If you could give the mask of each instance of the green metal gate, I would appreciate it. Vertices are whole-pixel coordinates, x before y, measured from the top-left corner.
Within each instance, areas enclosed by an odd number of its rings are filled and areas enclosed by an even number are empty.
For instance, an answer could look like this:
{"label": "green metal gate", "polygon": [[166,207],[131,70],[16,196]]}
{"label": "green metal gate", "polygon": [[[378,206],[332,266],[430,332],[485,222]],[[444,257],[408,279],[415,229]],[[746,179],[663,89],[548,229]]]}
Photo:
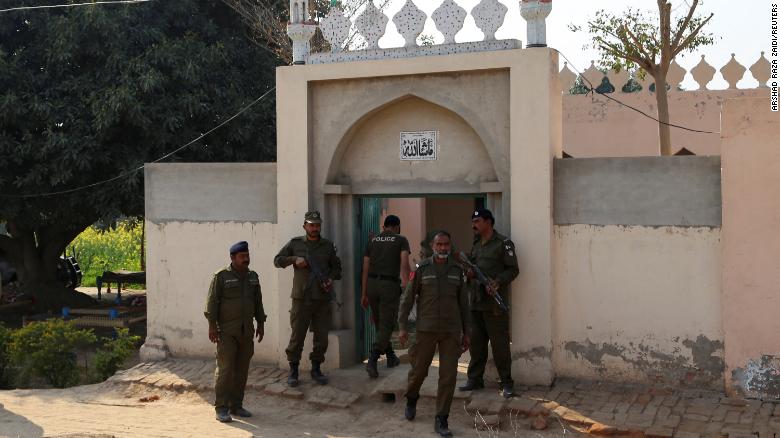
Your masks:
{"label": "green metal gate", "polygon": [[382,199],[375,197],[357,197],[355,201],[356,223],[354,241],[356,246],[354,263],[357,268],[355,276],[355,307],[358,339],[356,343],[357,355],[361,360],[366,358],[377,336],[375,327],[370,320],[370,309],[364,310],[360,304],[361,290],[361,278],[364,252],[370,238],[379,233],[382,210]]}

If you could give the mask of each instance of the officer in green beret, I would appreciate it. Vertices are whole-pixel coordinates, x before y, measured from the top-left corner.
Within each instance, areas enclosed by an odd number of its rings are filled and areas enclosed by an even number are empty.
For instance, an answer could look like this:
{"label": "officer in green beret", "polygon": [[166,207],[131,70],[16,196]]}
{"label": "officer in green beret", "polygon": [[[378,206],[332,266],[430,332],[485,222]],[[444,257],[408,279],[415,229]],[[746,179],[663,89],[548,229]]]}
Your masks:
{"label": "officer in green beret", "polygon": [[[217,344],[217,365],[215,375],[215,399],[216,419],[221,422],[232,422],[231,414],[241,417],[251,417],[251,413],[242,406],[250,361],[254,353],[253,334],[257,337],[258,344],[263,339],[266,316],[263,308],[261,288],[257,273],[249,269],[250,257],[246,240],[230,246],[230,265],[214,274],[210,285],[204,314],[209,322],[208,335],[210,341]],[[257,320],[257,329],[253,324],[253,319]]]}
{"label": "officer in green beret", "polygon": [[420,389],[426,377],[433,358],[437,350],[439,354],[439,376],[434,429],[440,436],[447,437],[453,436],[447,423],[456,384],[458,360],[461,354],[469,348],[469,314],[468,293],[465,287],[462,268],[451,259],[451,236],[445,231],[439,231],[434,237],[432,247],[435,255],[420,262],[411,282],[404,292],[400,307],[399,324],[399,341],[404,345],[408,340],[408,318],[413,305],[417,302],[417,328],[416,343],[409,349],[411,366],[408,376],[405,416],[410,422],[416,417],[416,407]]}
{"label": "officer in green beret", "polygon": [[329,302],[333,293],[333,280],[341,280],[342,268],[334,244],[320,235],[322,219],[318,210],[305,213],[303,227],[306,235],[292,238],[279,252],[274,259],[274,264],[278,269],[293,265],[294,271],[293,283],[291,295],[292,303],[290,314],[291,336],[286,352],[290,367],[288,385],[294,387],[299,384],[298,370],[307,330],[311,327],[313,334],[313,350],[309,357],[312,363],[311,376],[317,383],[323,385],[328,383],[328,378],[320,371],[328,345],[328,333],[331,321],[331,307]]}
{"label": "officer in green beret", "polygon": [[505,303],[509,303],[509,284],[520,274],[513,241],[494,230],[495,219],[491,211],[486,209],[479,209],[472,214],[472,226],[475,236],[469,259],[491,280],[488,288],[474,280],[474,272],[468,271],[466,273],[472,287],[471,304],[471,331],[472,339],[470,351],[471,358],[467,373],[468,379],[465,385],[460,387],[461,391],[477,390],[485,387],[483,377],[488,356],[488,344],[492,346],[493,357],[500,379],[502,395],[506,398],[514,396],[514,387],[511,372],[510,331],[510,315],[498,306],[492,295],[499,294]]}

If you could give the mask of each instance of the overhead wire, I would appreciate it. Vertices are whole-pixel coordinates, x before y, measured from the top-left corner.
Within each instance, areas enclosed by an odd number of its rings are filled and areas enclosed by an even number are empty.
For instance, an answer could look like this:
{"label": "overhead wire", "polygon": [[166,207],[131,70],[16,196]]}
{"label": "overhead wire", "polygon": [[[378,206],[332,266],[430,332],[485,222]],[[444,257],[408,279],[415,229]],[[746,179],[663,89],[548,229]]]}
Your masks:
{"label": "overhead wire", "polygon": [[45,9],[66,8],[83,6],[117,4],[129,4],[149,2],[153,0],[104,0],[100,1],[79,3],[63,4],[47,5],[29,6],[25,6],[2,9],[0,9],[0,13],[15,11]]}

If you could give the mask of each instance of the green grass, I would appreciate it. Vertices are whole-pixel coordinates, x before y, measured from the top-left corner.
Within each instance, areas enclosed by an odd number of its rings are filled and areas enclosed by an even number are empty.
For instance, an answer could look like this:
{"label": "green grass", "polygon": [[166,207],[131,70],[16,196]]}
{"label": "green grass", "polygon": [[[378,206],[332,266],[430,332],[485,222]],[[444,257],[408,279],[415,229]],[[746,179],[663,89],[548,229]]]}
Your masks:
{"label": "green grass", "polygon": [[107,270],[123,270],[137,271],[141,270],[141,257],[142,227],[140,223],[132,225],[127,222],[121,222],[113,229],[103,231],[93,226],[86,229],[68,246],[67,254],[75,256],[83,273],[82,286],[89,287],[96,287],[96,277]]}

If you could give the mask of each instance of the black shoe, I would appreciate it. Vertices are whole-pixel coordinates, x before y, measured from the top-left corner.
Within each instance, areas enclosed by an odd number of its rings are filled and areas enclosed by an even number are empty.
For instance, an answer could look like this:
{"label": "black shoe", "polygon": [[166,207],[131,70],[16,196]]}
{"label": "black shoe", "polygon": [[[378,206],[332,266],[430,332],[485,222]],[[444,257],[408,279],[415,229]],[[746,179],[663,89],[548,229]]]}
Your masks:
{"label": "black shoe", "polygon": [[393,350],[389,350],[386,354],[386,364],[387,368],[393,368],[399,365],[400,363],[400,358],[395,354]]}
{"label": "black shoe", "polygon": [[461,391],[470,391],[482,389],[485,387],[483,381],[481,380],[472,379],[468,379],[466,383],[458,388]]}
{"label": "black shoe", "polygon": [[443,437],[450,437],[454,436],[448,427],[448,416],[436,416],[435,419],[434,429],[436,433]]}
{"label": "black shoe", "polygon": [[372,350],[369,355],[366,366],[366,370],[370,378],[377,378],[378,376],[377,362],[379,358],[380,354],[378,350]]}
{"label": "black shoe", "polygon": [[290,373],[288,377],[287,382],[290,387],[297,387],[299,383],[299,362],[290,362]]}
{"label": "black shoe", "polygon": [[230,410],[231,414],[236,416],[245,418],[252,417],[252,413],[242,407],[237,407],[239,408],[234,408]]}
{"label": "black shoe", "polygon": [[514,389],[512,384],[505,384],[507,385],[502,385],[502,396],[507,399],[514,397],[515,395]]}
{"label": "black shoe", "polygon": [[320,362],[312,361],[311,377],[317,384],[322,385],[326,385],[328,382],[328,378],[321,372],[320,367]]}
{"label": "black shoe", "polygon": [[227,408],[221,408],[223,409],[218,409],[216,412],[216,419],[221,422],[224,423],[231,422],[232,418],[229,413]]}
{"label": "black shoe", "polygon": [[416,412],[416,406],[418,398],[407,397],[407,400],[405,410],[405,418],[409,421],[415,420]]}

